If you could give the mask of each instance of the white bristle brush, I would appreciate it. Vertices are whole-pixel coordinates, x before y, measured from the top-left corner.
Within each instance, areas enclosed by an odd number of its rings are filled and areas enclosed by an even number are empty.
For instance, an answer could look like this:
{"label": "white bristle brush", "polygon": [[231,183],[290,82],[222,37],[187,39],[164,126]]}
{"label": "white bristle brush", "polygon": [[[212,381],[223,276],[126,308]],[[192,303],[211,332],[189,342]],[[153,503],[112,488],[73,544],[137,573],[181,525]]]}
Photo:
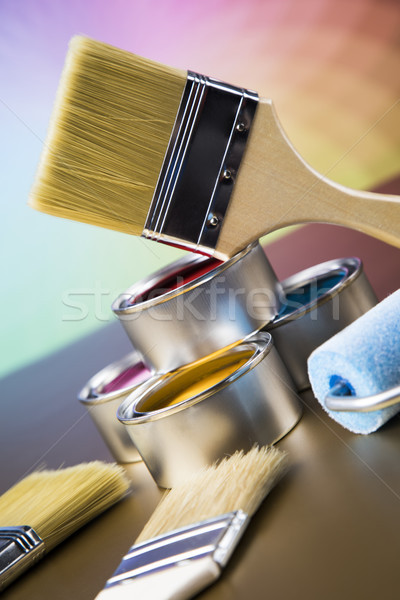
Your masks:
{"label": "white bristle brush", "polygon": [[133,598],[142,598],[148,600],[187,600],[214,582],[221,574],[252,516],[286,469],[286,454],[275,448],[255,448],[246,454],[238,452],[214,465],[195,474],[182,484],[166,492],[149,521],[113,575],[107,582],[104,590],[99,593],[95,600],[127,600]]}
{"label": "white bristle brush", "polygon": [[8,585],[44,555],[74,532],[117,502],[126,494],[129,484],[120,466],[94,461],[63,469],[38,471],[31,474],[13,486],[0,497],[0,590]]}

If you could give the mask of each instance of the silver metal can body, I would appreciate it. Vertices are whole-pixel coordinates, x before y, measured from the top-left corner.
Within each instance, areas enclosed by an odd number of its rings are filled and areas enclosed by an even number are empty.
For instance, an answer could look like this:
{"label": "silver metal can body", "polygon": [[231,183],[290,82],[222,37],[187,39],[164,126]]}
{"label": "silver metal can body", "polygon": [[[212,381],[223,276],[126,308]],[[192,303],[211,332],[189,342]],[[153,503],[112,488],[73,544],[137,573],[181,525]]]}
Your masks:
{"label": "silver metal can body", "polygon": [[281,312],[266,328],[272,335],[277,349],[292,377],[298,391],[302,391],[310,387],[307,371],[307,360],[312,351],[325,341],[340,331],[378,303],[376,296],[364,272],[361,260],[354,257],[328,261],[300,272],[282,281],[283,290],[286,303]]}
{"label": "silver metal can body", "polygon": [[[282,302],[282,289],[259,242],[251,245],[236,256],[187,282],[179,275],[189,269],[203,271],[210,260],[206,257],[189,255],[131,287],[114,301],[112,308],[119,319],[133,345],[143,356],[146,362],[159,372],[166,372],[196,360],[246,337],[273,320],[278,313]],[[172,278],[176,289],[170,289],[166,283]]]}
{"label": "silver metal can body", "polygon": [[[113,363],[104,368],[91,378],[78,394],[79,401],[84,405],[110,451],[117,462],[126,463],[141,461],[141,457],[128,434],[126,429],[117,419],[117,410],[121,402],[146,379],[152,374],[144,364],[138,352],[131,352],[120,360]],[[128,376],[131,371],[131,377],[128,383]],[[125,375],[125,383],[123,380]]]}
{"label": "silver metal can body", "polygon": [[[268,333],[260,333],[225,351],[224,356],[233,357],[243,351],[249,351],[251,356],[246,363],[220,382],[177,404],[164,408],[145,410],[151,404],[155,394],[162,395],[171,383],[175,386],[176,378],[197,375],[186,367],[166,375],[153,378],[136,393],[132,393],[121,405],[118,411],[118,418],[125,426],[157,484],[163,487],[173,487],[184,480],[197,469],[207,466],[239,449],[248,450],[255,444],[264,445],[275,443],[295,426],[301,415],[301,407],[291,379],[278,354]],[[211,358],[207,365],[211,368]]]}

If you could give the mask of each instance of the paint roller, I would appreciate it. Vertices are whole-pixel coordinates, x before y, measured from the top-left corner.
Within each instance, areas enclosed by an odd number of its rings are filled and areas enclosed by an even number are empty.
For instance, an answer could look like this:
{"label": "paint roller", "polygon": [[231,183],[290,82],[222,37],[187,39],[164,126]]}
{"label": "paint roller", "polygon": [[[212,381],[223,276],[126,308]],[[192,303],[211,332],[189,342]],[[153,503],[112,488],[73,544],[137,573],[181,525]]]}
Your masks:
{"label": "paint roller", "polygon": [[308,372],[313,392],[324,408],[333,419],[352,432],[366,434],[374,432],[400,411],[400,290],[397,290],[344,329],[313,351],[308,360]]}

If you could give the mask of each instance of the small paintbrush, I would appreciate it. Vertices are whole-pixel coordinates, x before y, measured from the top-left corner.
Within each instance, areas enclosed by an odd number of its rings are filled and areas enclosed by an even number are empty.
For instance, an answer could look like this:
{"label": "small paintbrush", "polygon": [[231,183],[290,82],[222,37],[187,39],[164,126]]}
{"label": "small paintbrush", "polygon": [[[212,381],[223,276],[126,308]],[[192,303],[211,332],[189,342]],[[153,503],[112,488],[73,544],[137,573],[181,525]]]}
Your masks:
{"label": "small paintbrush", "polygon": [[96,461],[62,469],[37,471],[17,483],[0,497],[0,590],[7,586],[48,552],[78,529],[100,514],[123,497],[128,489],[129,485],[122,468],[115,465]]}
{"label": "small paintbrush", "polygon": [[182,484],[166,492],[149,521],[104,588],[95,600],[119,600],[137,598],[164,600],[185,600],[195,595],[219,578],[222,568],[226,566],[245,529],[255,511],[286,469],[286,454],[274,448],[254,448],[246,454],[238,452],[215,465],[196,473]]}
{"label": "small paintbrush", "polygon": [[327,222],[354,228],[400,247],[400,197],[352,190],[328,180],[306,164],[291,145],[279,123],[271,101],[260,97],[254,92],[194,73],[168,67],[85,37],[77,36],[71,41],[46,142],[30,199],[31,206],[44,212],[136,235],[226,259],[269,232],[288,225],[309,222]]}

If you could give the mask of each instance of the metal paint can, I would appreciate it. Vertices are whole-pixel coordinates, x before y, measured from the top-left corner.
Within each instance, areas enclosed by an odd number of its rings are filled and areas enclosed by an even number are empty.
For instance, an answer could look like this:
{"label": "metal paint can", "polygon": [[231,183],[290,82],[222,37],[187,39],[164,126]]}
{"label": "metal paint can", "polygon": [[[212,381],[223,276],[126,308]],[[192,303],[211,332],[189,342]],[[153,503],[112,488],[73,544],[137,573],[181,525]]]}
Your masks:
{"label": "metal paint can", "polygon": [[134,445],[125,428],[118,420],[116,416],[117,410],[121,402],[144,381],[148,379],[152,373],[144,363],[140,355],[134,351],[117,361],[104,368],[91,378],[78,394],[79,401],[85,406],[114,458],[117,462],[126,463],[140,461],[141,457]]}
{"label": "metal paint can", "polygon": [[312,351],[328,339],[340,331],[378,303],[376,296],[363,270],[362,262],[359,258],[351,257],[328,261],[302,271],[282,281],[284,304],[279,315],[265,329],[271,333],[276,347],[291,375],[298,391],[302,391],[310,387],[307,371],[307,360]]}
{"label": "metal paint can", "polygon": [[260,333],[194,363],[165,374],[156,375],[122,402],[117,413],[118,418],[125,427],[157,484],[163,487],[174,487],[196,470],[209,465],[239,449],[248,450],[256,444],[261,446],[275,443],[291,430],[301,418],[301,407],[291,379],[274,346],[269,333]]}
{"label": "metal paint can", "polygon": [[134,285],[114,301],[112,309],[119,319],[134,347],[154,370],[166,372],[199,359],[248,336],[257,331],[275,318],[282,304],[282,289],[261,245],[257,242],[249,246],[233,258],[223,263],[206,257],[190,254]]}

